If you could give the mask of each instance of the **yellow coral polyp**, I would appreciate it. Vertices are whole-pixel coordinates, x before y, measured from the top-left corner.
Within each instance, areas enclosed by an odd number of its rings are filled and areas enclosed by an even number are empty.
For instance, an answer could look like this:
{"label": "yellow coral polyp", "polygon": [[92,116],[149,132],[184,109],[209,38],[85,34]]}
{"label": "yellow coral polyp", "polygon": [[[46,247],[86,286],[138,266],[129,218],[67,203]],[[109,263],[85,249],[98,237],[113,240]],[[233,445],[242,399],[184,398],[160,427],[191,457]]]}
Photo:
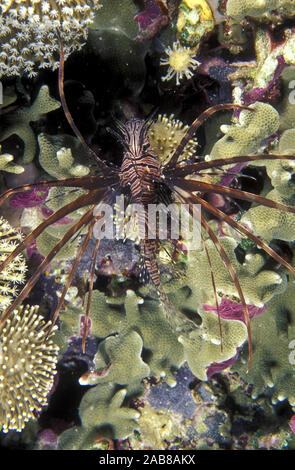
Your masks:
{"label": "yellow coral polyp", "polygon": [[193,71],[197,68],[200,63],[195,59],[194,60],[195,51],[187,47],[183,46],[177,41],[173,43],[172,48],[168,47],[165,51],[169,58],[161,58],[160,63],[162,65],[168,65],[168,70],[166,75],[162,77],[162,81],[168,81],[176,75],[176,84],[179,85],[184,76],[188,79],[193,76]]}
{"label": "yellow coral polyp", "polygon": [[[179,120],[174,118],[173,113],[169,116],[160,114],[155,122],[151,126],[148,132],[149,141],[159,160],[162,164],[167,159],[176,148],[184,136],[189,126],[184,124]],[[195,155],[198,144],[196,139],[190,139],[183,151],[180,161],[187,160]]]}
{"label": "yellow coral polyp", "polygon": [[[15,259],[11,261],[8,265],[0,274],[0,312],[6,309],[18,292],[18,285],[24,283],[25,279],[25,273],[27,269],[25,261],[22,255],[18,255]],[[4,261],[12,252],[21,241],[23,237],[21,233],[11,227],[5,219],[1,217],[0,220],[0,262]]]}

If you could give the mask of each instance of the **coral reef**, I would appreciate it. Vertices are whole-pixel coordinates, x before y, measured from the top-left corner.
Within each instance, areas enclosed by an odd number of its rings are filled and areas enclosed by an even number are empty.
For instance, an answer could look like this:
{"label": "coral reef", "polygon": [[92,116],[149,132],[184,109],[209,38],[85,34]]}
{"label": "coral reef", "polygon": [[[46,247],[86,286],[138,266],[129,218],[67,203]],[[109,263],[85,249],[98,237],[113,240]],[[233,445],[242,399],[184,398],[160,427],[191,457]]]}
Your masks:
{"label": "coral reef", "polygon": [[[139,284],[140,250],[136,228],[126,223],[124,240],[102,240],[94,261],[95,238],[90,240],[75,272],[53,335],[45,336],[50,324],[44,320],[52,317],[87,229],[83,226],[55,257],[28,297],[29,305],[18,308],[5,323],[0,336],[0,445],[15,446],[11,431],[18,431],[18,447],[41,449],[103,449],[107,441],[109,449],[282,449],[294,446],[294,283],[286,269],[223,221],[207,215],[206,219],[237,274],[249,312],[253,349],[251,365],[247,367],[249,349],[245,313],[237,287],[213,240],[202,230],[203,245],[192,251],[184,238],[174,245],[163,241],[158,257],[163,291],[169,300],[169,310],[159,302],[155,288]],[[5,81],[1,106],[1,184],[8,188],[31,182],[38,183],[32,190],[15,194],[2,209],[27,234],[54,212],[84,193],[81,189],[39,186],[39,179],[63,179],[97,174],[100,170],[71,131],[56,99],[59,52],[58,28],[68,59],[65,65],[65,94],[73,118],[90,148],[111,165],[120,166],[124,150],[106,130],[114,127],[114,115],[122,122],[133,116],[143,118],[160,113],[149,122],[149,142],[163,166],[193,121],[210,105],[234,102],[250,109],[210,115],[210,121],[189,140],[178,160],[180,172],[184,161],[192,163],[255,153],[293,155],[295,131],[294,97],[295,69],[294,1],[289,0],[235,1],[178,0],[12,1],[1,1],[0,74]],[[294,160],[264,160],[215,168],[186,178],[241,189],[294,207]],[[212,193],[200,196],[254,233],[294,266],[295,214]],[[51,225],[26,249],[30,273],[89,208],[82,208]],[[27,270],[23,255],[18,257],[2,272],[0,282],[0,310],[5,310],[16,294]],[[0,261],[4,260],[22,238],[21,233],[0,219]],[[94,269],[94,282],[88,318],[85,314],[92,262]],[[59,356],[58,381],[54,379]],[[87,335],[85,346],[82,339],[86,328]],[[170,200],[170,192],[162,196]]]}
{"label": "coral reef", "polygon": [[55,374],[58,351],[58,347],[52,342],[52,334],[46,335],[50,324],[45,322],[42,316],[38,315],[38,306],[23,306],[16,310],[11,318],[7,319],[1,331],[0,348],[0,394],[1,398],[0,413],[0,420],[1,430],[6,433],[11,430],[21,431],[29,420],[36,418],[36,414],[47,402],[47,397],[52,387]]}
{"label": "coral reef", "polygon": [[[146,59],[149,48],[149,41],[141,41],[136,39],[138,34],[138,24],[135,19],[138,11],[133,0],[119,0],[115,2],[106,0],[99,1],[103,6],[95,17],[94,21],[89,27],[88,43],[91,50],[95,55],[95,63],[103,63],[103,73],[107,78],[107,87],[102,89],[101,99],[105,101],[106,95],[110,94],[110,99],[112,103],[115,97],[119,99],[123,96],[139,96],[143,89],[146,75]],[[116,64],[115,69],[112,64]]]}

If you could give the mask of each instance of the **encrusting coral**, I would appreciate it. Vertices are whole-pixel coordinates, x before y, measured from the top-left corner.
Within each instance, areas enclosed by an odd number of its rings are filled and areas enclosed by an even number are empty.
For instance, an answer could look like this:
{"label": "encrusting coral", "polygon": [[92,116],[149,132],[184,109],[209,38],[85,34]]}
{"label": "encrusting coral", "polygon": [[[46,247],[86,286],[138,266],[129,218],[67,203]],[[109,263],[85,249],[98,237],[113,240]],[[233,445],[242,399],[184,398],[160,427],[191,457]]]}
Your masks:
{"label": "encrusting coral", "polygon": [[51,322],[45,323],[43,317],[38,314],[38,306],[22,306],[12,313],[11,318],[7,319],[1,330],[0,343],[0,429],[5,433],[11,430],[21,431],[29,420],[36,419],[36,414],[47,402],[47,397],[52,387],[56,370],[58,348],[52,341],[53,331],[47,338],[47,332]]}
{"label": "encrusting coral", "polygon": [[101,6],[98,0],[87,1],[57,0],[14,0],[2,0],[0,4],[1,19],[0,42],[0,76],[17,76],[25,73],[29,77],[34,77],[37,73],[36,68],[58,68],[60,44],[59,46],[59,34],[64,44],[65,56],[69,55],[72,51],[80,48],[87,35],[87,27],[93,20],[95,11]]}

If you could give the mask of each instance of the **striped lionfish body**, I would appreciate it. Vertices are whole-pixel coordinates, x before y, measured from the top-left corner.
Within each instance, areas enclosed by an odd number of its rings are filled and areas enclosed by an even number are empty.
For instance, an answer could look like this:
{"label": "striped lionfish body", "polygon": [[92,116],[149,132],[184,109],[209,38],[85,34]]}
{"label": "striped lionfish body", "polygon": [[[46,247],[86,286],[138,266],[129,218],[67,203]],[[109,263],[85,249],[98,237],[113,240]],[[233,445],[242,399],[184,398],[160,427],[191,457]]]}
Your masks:
{"label": "striped lionfish body", "polygon": [[144,270],[159,292],[163,299],[164,295],[161,292],[161,287],[159,271],[156,256],[158,249],[157,233],[153,237],[149,239],[148,208],[150,204],[157,204],[159,201],[157,186],[161,180],[161,169],[160,164],[152,149],[147,136],[148,125],[146,121],[134,118],[127,121],[125,125],[117,123],[122,135],[119,139],[124,147],[124,154],[119,176],[122,188],[126,188],[130,191],[129,202],[135,205],[139,205],[141,209],[138,213],[138,225],[141,229],[140,232],[144,234],[141,238],[140,243],[140,247]]}

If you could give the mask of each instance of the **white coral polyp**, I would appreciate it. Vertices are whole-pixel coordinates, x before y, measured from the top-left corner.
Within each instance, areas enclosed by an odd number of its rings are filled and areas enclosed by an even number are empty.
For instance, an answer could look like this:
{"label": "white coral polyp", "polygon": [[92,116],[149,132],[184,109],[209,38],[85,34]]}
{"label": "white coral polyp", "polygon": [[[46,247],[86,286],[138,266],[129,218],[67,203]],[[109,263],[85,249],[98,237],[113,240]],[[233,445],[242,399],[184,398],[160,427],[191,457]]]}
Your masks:
{"label": "white coral polyp", "polygon": [[[25,72],[30,77],[36,76],[38,67],[57,69],[59,54],[55,52],[59,49],[59,38],[56,32],[58,29],[64,46],[65,59],[75,49],[80,49],[88,31],[87,27],[94,17],[94,11],[101,7],[98,0],[93,0],[86,2],[86,0],[14,0],[6,1],[0,0],[0,20],[1,24],[0,43],[0,54],[4,49],[8,56],[3,64],[3,56],[0,56],[0,78],[5,75],[10,76],[20,75]],[[15,46],[21,59],[16,64],[10,51]],[[50,49],[50,56],[44,57],[44,51],[47,45]],[[42,44],[37,57],[35,56],[36,44]],[[24,56],[22,51],[30,49],[30,57]]]}

